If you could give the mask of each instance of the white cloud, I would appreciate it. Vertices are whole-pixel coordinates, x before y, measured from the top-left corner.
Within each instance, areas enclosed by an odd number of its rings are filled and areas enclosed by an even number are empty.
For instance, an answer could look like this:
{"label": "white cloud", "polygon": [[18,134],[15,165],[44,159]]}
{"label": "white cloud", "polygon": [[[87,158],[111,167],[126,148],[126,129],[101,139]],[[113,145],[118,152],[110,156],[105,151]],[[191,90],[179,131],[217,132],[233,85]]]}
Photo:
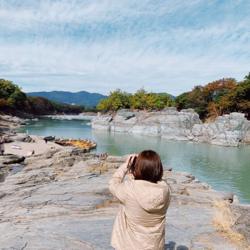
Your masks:
{"label": "white cloud", "polygon": [[[85,90],[106,93],[115,88],[121,88],[128,91],[134,91],[143,86],[148,90],[159,91],[165,91],[176,94],[189,90],[193,86],[223,77],[234,77],[241,79],[250,69],[250,33],[248,25],[250,18],[242,13],[233,13],[241,1],[231,3],[231,8],[224,7],[226,16],[224,19],[210,12],[215,6],[204,1],[148,1],[141,2],[128,0],[118,1],[113,0],[91,1],[34,1],[25,6],[10,5],[5,0],[0,7],[0,77],[5,77],[21,84],[26,91],[60,89],[76,91]],[[204,12],[207,4],[208,12]]]}

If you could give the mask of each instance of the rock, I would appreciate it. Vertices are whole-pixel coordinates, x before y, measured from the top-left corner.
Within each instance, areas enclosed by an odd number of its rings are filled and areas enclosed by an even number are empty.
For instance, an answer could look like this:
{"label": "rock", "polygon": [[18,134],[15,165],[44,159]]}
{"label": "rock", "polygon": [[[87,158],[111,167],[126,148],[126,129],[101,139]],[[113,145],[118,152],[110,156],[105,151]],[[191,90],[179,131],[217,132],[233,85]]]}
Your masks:
{"label": "rock", "polygon": [[115,132],[121,132],[138,134],[156,136],[161,136],[168,139],[181,140],[188,140],[191,133],[191,129],[194,124],[200,124],[201,122],[198,115],[192,110],[186,110],[179,112],[174,108],[168,108],[158,112],[153,112],[137,111],[133,112],[126,110],[122,110],[117,112],[115,116],[111,119],[107,116],[100,116],[92,120],[92,129],[100,129]]}
{"label": "rock", "polygon": [[233,228],[234,229],[241,234],[244,235],[248,242],[250,247],[250,244],[250,206],[248,205],[242,205],[238,204],[236,205],[232,205],[232,209],[235,215],[236,219]]}
{"label": "rock", "polygon": [[20,163],[24,161],[25,159],[25,157],[11,154],[6,154],[4,155],[0,155],[0,166],[3,165],[7,165],[11,164]]}
{"label": "rock", "polygon": [[104,116],[99,116],[95,117],[92,121],[93,121],[95,122],[91,122],[92,128],[96,130],[103,130],[110,131],[110,123],[112,120],[113,119],[111,115],[106,115]]}
{"label": "rock", "polygon": [[248,125],[246,124],[245,132],[246,130],[245,135],[242,140],[243,143],[250,144],[250,129],[249,120],[248,123]]}
{"label": "rock", "polygon": [[125,120],[127,120],[133,117],[135,117],[135,112],[131,112],[131,111],[124,109],[119,110],[117,112],[117,116],[119,116],[123,118]]}
{"label": "rock", "polygon": [[29,142],[27,143],[31,142],[34,142],[34,140],[28,135],[24,133],[18,133],[10,136],[9,135],[7,140],[6,142]]}
{"label": "rock", "polygon": [[[108,191],[108,182],[116,167],[123,163],[127,157],[109,156],[102,159],[94,154],[84,153],[80,150],[76,150],[72,148],[63,148],[55,150],[49,157],[45,154],[32,156],[27,159],[25,168],[15,174],[6,176],[4,183],[0,183],[0,243],[1,249],[60,249],[64,250],[73,249],[111,249],[110,240],[114,219],[118,209],[118,203]],[[167,213],[166,236],[166,248],[179,249],[244,249],[245,240],[235,243],[220,228],[214,226],[213,220],[216,213],[221,212],[221,206],[215,206],[215,202],[224,204],[230,214],[230,206],[237,208],[234,203],[230,204],[223,199],[224,195],[199,182],[190,174],[166,170],[164,175],[171,187],[171,200],[170,207]],[[237,225],[237,230],[241,231],[247,238],[249,225],[247,211],[235,210]],[[223,217],[225,213],[221,213],[222,220],[228,219]]]}
{"label": "rock", "polygon": [[167,114],[177,114],[177,112],[178,112],[176,107],[168,107],[164,108],[161,112],[163,112]]}
{"label": "rock", "polygon": [[233,203],[234,201],[235,194],[234,196],[234,194],[230,192],[228,193],[223,193],[222,191],[223,197],[223,199],[229,202],[229,203]]}
{"label": "rock", "polygon": [[0,192],[0,199],[2,199],[5,195],[6,197],[6,193]]}
{"label": "rock", "polygon": [[1,131],[4,132],[9,132],[10,128],[11,130],[16,128],[20,126],[23,122],[23,120],[19,118],[14,116],[4,115],[0,115],[0,133]]}
{"label": "rock", "polygon": [[24,120],[22,120],[22,119],[15,116],[3,115],[1,115],[0,118],[3,122],[4,121],[12,123],[20,124],[24,122]]}
{"label": "rock", "polygon": [[110,156],[110,155],[106,158],[106,162],[115,163],[122,163],[126,161],[127,157],[128,156],[122,156],[124,157],[118,156]]}
{"label": "rock", "polygon": [[159,136],[171,140],[182,140],[198,142],[204,142],[224,146],[238,146],[242,143],[250,143],[250,122],[244,116],[244,114],[234,112],[228,115],[218,116],[214,122],[206,123],[201,122],[197,113],[192,109],[184,109],[179,112],[174,108],[165,108],[164,110],[156,112],[137,111],[119,110],[113,117],[110,115],[100,115],[93,119],[91,124],[93,129],[110,131],[113,132],[119,132],[155,136]]}
{"label": "rock", "polygon": [[1,169],[0,170],[0,184],[2,181],[3,183],[7,175],[7,171],[5,171]]}
{"label": "rock", "polygon": [[240,143],[245,142],[245,143],[249,140],[250,122],[244,116],[244,114],[238,113],[230,113],[232,114],[217,117],[213,123],[197,124],[193,126],[192,131],[193,136],[195,141],[202,142],[206,142],[212,144],[220,145],[225,146],[239,146]]}
{"label": "rock", "polygon": [[46,159],[52,158],[54,154],[58,152],[60,150],[56,149],[50,149],[52,150],[48,150],[44,155]]}

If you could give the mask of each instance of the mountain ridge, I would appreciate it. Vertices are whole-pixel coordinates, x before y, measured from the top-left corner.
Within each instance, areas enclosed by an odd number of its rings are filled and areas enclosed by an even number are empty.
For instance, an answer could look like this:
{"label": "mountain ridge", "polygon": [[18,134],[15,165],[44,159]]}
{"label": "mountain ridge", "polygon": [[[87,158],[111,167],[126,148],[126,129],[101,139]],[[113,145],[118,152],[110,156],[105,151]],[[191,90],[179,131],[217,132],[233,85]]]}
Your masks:
{"label": "mountain ridge", "polygon": [[86,91],[71,92],[69,91],[61,91],[55,90],[53,91],[47,91],[31,92],[27,93],[27,95],[32,96],[37,96],[44,97],[50,100],[63,103],[70,104],[82,105],[88,107],[94,107],[98,104],[100,100],[105,98],[108,97],[104,95],[99,93],[93,93]]}

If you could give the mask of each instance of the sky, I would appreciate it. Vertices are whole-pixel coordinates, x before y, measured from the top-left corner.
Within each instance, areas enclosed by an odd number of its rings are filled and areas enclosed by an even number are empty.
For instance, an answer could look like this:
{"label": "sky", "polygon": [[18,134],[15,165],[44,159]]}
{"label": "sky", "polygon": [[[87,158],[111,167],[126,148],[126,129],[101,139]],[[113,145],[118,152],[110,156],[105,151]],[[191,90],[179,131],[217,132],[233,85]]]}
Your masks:
{"label": "sky", "polygon": [[14,81],[26,92],[35,91],[65,90],[73,92],[83,90],[107,94],[111,91],[119,88],[125,91],[134,92],[141,88],[156,92],[166,92],[176,95],[192,89],[196,85],[203,85],[211,81],[225,77],[232,77],[241,81],[250,70],[250,0],[243,0],[140,0],[18,0],[0,0],[0,77]]}

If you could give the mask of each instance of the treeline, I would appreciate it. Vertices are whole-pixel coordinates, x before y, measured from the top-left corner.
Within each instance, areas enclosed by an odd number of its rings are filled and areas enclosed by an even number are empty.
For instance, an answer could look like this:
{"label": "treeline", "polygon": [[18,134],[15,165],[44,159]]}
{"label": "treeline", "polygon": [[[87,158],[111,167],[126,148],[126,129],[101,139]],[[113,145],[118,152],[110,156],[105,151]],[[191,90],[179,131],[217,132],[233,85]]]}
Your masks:
{"label": "treeline", "polygon": [[97,107],[98,111],[116,111],[121,108],[145,110],[161,110],[169,106],[177,107],[178,110],[192,108],[199,114],[201,119],[212,119],[220,115],[232,112],[240,112],[245,113],[247,118],[250,119],[250,72],[244,79],[243,81],[238,82],[234,79],[230,78],[222,79],[209,83],[204,86],[195,86],[191,91],[183,93],[175,98],[166,93],[149,93],[142,89],[137,91],[135,94],[131,94],[118,90],[111,92],[108,98],[101,100]]}
{"label": "treeline", "polygon": [[199,114],[201,119],[212,119],[220,115],[232,112],[240,112],[245,113],[247,118],[250,119],[250,72],[244,79],[243,81],[238,82],[232,78],[221,79],[207,84],[203,86],[196,86],[190,91],[174,97],[166,93],[157,93],[147,92],[143,89],[138,90],[135,94],[132,94],[119,90],[112,91],[108,97],[100,101],[96,108],[94,107],[88,110],[81,106],[57,103],[42,97],[36,97],[28,96],[16,85],[11,81],[0,79],[0,112],[9,113],[18,115],[24,113],[36,115],[63,113],[72,113],[76,114],[85,111],[96,111],[96,109],[103,112],[110,111],[116,111],[120,109],[161,110],[167,107],[175,107],[179,110],[188,108],[192,108]]}
{"label": "treeline", "polygon": [[220,115],[226,114],[232,112],[240,112],[245,113],[246,117],[250,120],[250,72],[244,79],[243,81],[238,82],[234,79],[230,78],[218,80],[210,83],[204,86],[198,86],[194,87],[192,91],[184,93],[178,96],[175,101],[177,109],[192,108],[199,114],[202,119],[212,118],[212,119]]}
{"label": "treeline", "polygon": [[169,107],[174,105],[174,99],[169,94],[163,93],[149,93],[147,92],[143,89],[138,90],[135,94],[131,94],[120,90],[118,88],[118,90],[111,92],[108,98],[101,100],[97,106],[97,110],[102,111],[116,111],[123,108],[129,109],[152,110],[160,110],[164,108],[165,107]]}
{"label": "treeline", "polygon": [[0,112],[12,114],[17,115],[44,115],[48,114],[67,113],[77,114],[83,111],[84,107],[72,105],[64,104],[53,102],[45,98],[41,97],[34,97],[28,96],[23,92],[21,90],[17,85],[10,81],[4,79],[0,79]]}

